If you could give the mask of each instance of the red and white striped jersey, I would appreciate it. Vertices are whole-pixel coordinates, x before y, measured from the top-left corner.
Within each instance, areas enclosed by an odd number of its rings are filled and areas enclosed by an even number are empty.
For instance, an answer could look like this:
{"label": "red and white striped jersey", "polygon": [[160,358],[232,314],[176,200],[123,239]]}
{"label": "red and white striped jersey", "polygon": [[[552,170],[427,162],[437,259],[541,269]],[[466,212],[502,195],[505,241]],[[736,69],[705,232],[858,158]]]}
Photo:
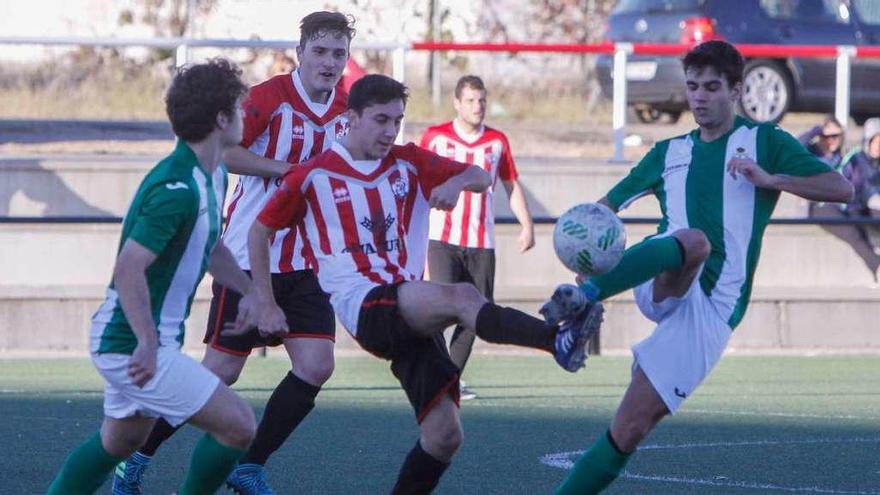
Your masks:
{"label": "red and white striped jersey", "polygon": [[[331,93],[326,105],[312,102],[303,88],[298,72],[279,75],[253,87],[243,106],[245,112],[243,140],[240,144],[255,154],[295,165],[304,162],[328,148],[347,131],[348,121],[344,114],[347,107],[347,94],[338,87]],[[272,179],[254,176],[239,176],[228,210],[224,242],[243,269],[249,269],[247,245],[248,232],[253,222],[283,180],[279,177]],[[270,268],[273,273],[281,273],[310,268],[314,260],[301,238],[303,233],[298,226],[276,232],[270,250]]]}
{"label": "red and white striped jersey", "polygon": [[411,144],[393,147],[383,160],[355,161],[341,143],[333,143],[332,148],[300,167],[294,167],[284,177],[283,184],[268,203],[257,219],[266,226],[276,229],[301,224],[317,261],[316,269],[322,289],[331,295],[331,304],[344,326],[355,336],[361,304],[368,291],[377,286],[406,281],[422,279],[426,257],[429,205],[428,201],[433,189],[466,169],[469,165],[448,160]]}
{"label": "red and white striped jersey", "polygon": [[421,146],[442,156],[484,168],[494,180],[492,184],[484,193],[462,192],[454,209],[448,212],[437,210],[431,211],[430,222],[430,239],[465,247],[494,249],[494,190],[498,179],[508,181],[516,179],[518,175],[506,136],[498,130],[486,126],[474,139],[468,139],[454,125],[453,121],[427,128],[421,139]]}

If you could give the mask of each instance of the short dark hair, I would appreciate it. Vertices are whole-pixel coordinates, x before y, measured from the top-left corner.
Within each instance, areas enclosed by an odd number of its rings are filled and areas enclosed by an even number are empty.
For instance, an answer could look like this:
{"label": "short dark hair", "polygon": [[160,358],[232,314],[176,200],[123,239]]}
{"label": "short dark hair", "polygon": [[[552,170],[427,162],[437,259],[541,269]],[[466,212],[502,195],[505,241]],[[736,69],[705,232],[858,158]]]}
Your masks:
{"label": "short dark hair", "polygon": [[184,141],[197,142],[204,140],[215,128],[217,115],[221,112],[232,117],[236,111],[236,105],[239,98],[248,93],[248,87],[241,80],[241,69],[231,62],[222,58],[215,58],[206,63],[191,65],[179,69],[173,79],[165,97],[166,111],[175,134]]}
{"label": "short dark hair", "polygon": [[730,43],[718,40],[713,40],[699,44],[688,52],[682,59],[683,68],[685,72],[692,68],[702,68],[711,67],[727,79],[728,84],[731,88],[736,84],[742,82],[745,62],[739,51]]}
{"label": "short dark hair", "polygon": [[462,92],[465,87],[481,91],[487,91],[483,80],[479,76],[473,75],[465,75],[459,79],[455,87],[454,94],[456,99],[460,99]]}
{"label": "short dark hair", "polygon": [[355,111],[360,116],[364,109],[370,106],[378,104],[384,104],[397,99],[401,99],[405,106],[409,95],[407,87],[402,83],[390,77],[379,74],[370,74],[360,79],[354,83],[348,97],[348,108]]}
{"label": "short dark hair", "polygon": [[300,28],[301,34],[299,44],[300,47],[304,47],[308,41],[313,40],[322,34],[332,33],[337,36],[345,36],[350,43],[356,32],[354,28],[354,18],[338,12],[318,11],[305,16],[300,23]]}

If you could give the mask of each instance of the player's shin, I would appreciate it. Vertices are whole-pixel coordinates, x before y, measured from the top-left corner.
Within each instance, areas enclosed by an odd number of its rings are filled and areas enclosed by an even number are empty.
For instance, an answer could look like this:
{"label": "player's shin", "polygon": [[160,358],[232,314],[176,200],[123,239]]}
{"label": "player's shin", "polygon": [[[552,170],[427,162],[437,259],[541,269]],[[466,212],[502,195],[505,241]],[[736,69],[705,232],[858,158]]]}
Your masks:
{"label": "player's shin", "polygon": [[277,450],[314,407],[316,395],[320,392],[320,387],[307,383],[289,371],[286,376],[272,393],[258,427],[255,439],[247,453],[241,459],[241,463],[264,465],[271,454]]}
{"label": "player's shin", "polygon": [[206,433],[195,446],[186,478],[178,493],[180,495],[192,495],[208,493],[216,493],[245,451],[221,445],[211,434]]}
{"label": "player's shin", "polygon": [[623,470],[631,454],[620,451],[614,443],[610,433],[606,431],[574,465],[566,478],[556,491],[555,495],[590,495],[599,493],[616,479]]}
{"label": "player's shin", "polygon": [[422,449],[420,441],[418,441],[408,454],[400,470],[397,482],[391,491],[391,495],[411,495],[431,493],[450,464],[436,459]]}
{"label": "player's shin", "polygon": [[544,350],[553,353],[557,327],[548,325],[542,320],[517,310],[487,302],[479,310],[476,320],[476,335],[490,343],[514,345]]}
{"label": "player's shin", "polygon": [[623,257],[614,269],[602,275],[592,277],[580,286],[582,290],[591,301],[603,300],[624,291],[635,287],[651,279],[664,272],[681,268],[684,261],[684,252],[678,240],[672,236],[660,238],[654,238],[643,241],[627,249]]}
{"label": "player's shin", "polygon": [[56,477],[47,491],[47,495],[77,495],[94,493],[101,485],[116,464],[122,460],[111,455],[104,448],[101,441],[100,431],[81,444],[70,454]]}

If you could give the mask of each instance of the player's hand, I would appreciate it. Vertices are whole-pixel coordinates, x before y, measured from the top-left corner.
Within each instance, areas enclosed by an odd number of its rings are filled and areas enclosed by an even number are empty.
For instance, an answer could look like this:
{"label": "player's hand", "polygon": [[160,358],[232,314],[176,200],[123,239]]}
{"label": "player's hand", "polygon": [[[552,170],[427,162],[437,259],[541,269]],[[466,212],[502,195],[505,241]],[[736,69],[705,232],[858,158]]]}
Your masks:
{"label": "player's hand", "polygon": [[234,322],[229,322],[225,324],[221,334],[234,336],[244,334],[256,326],[259,313],[259,306],[255,295],[251,292],[240,299],[237,312],[237,316]]}
{"label": "player's hand", "polygon": [[289,333],[289,329],[287,323],[285,314],[273,300],[270,302],[262,304],[257,319],[257,327],[260,333],[264,337],[281,337]]}
{"label": "player's hand", "polygon": [[453,180],[449,180],[434,188],[429,199],[429,207],[449,211],[453,209],[457,203],[462,189]]}
{"label": "player's hand", "polygon": [[141,388],[152,379],[156,372],[158,345],[155,339],[148,341],[139,341],[129,360],[127,371],[128,376],[137,387]]}
{"label": "player's hand", "polygon": [[727,167],[728,172],[735,181],[740,175],[757,187],[770,189],[774,189],[776,182],[774,176],[766,172],[763,168],[750,158],[744,157],[734,157],[728,162]]}
{"label": "player's hand", "polygon": [[535,243],[534,236],[534,231],[533,227],[529,226],[530,227],[523,227],[518,238],[518,246],[522,254],[534,247]]}

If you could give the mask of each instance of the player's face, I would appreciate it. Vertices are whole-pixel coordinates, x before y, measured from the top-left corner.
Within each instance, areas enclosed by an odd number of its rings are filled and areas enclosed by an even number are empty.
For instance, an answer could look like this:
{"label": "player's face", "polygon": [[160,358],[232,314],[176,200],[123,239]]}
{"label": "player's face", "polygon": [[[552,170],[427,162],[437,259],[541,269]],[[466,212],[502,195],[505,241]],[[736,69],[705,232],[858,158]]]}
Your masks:
{"label": "player's face", "polygon": [[730,87],[726,78],[711,67],[691,67],[686,72],[686,94],[689,106],[696,122],[701,128],[711,129],[720,127],[732,121],[734,116],[736,103],[739,99],[741,83],[737,83],[734,87]]}
{"label": "player's face", "polygon": [[362,159],[374,160],[384,158],[390,150],[400,130],[401,123],[404,117],[405,106],[401,98],[382,104],[377,104],[366,107],[359,116],[356,112],[350,112],[350,127],[348,135],[350,140],[358,149],[356,150]]}
{"label": "player's face", "polygon": [[480,90],[465,86],[462,90],[460,98],[454,98],[454,107],[460,120],[475,127],[481,125],[485,117],[485,112],[487,103],[486,90]]}
{"label": "player's face", "polygon": [[873,137],[868,143],[868,148],[867,152],[869,156],[876,159],[880,157],[880,134]]}
{"label": "player's face", "polygon": [[232,147],[237,145],[241,142],[243,135],[243,126],[244,112],[242,107],[243,97],[236,102],[232,115],[228,117],[221,113],[218,119],[222,133],[221,141],[224,148]]}
{"label": "player's face", "polygon": [[341,77],[349,56],[349,39],[342,33],[320,31],[316,36],[297,48],[297,52],[300,64],[298,69],[304,88],[311,99],[323,102],[327,95],[337,84]]}
{"label": "player's face", "polygon": [[840,150],[844,138],[843,131],[837,124],[830,122],[823,127],[819,142],[826,153],[833,153]]}

